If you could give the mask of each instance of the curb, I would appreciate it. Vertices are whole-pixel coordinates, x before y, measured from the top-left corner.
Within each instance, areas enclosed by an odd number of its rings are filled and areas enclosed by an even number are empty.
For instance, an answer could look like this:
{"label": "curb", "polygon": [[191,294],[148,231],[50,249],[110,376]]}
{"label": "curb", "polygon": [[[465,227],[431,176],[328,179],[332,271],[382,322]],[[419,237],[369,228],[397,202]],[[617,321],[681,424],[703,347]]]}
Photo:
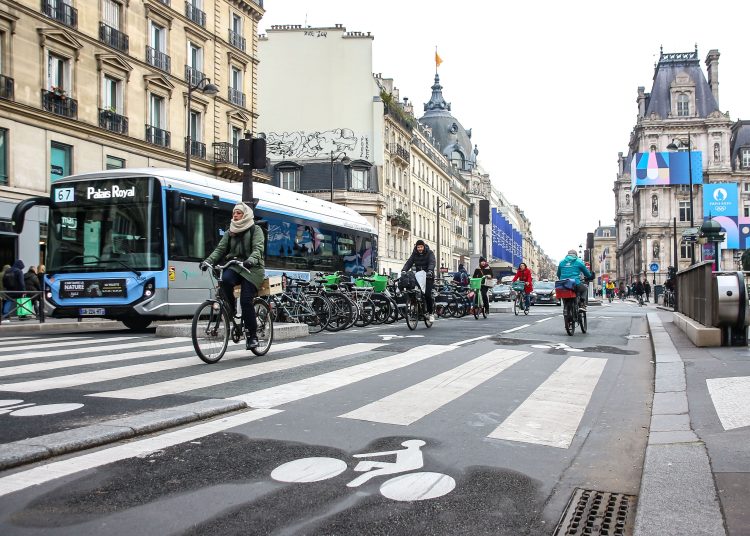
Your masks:
{"label": "curb", "polygon": [[[309,336],[309,330],[307,324],[297,323],[274,323],[273,328],[273,342],[300,338]],[[157,325],[155,337],[191,337],[192,323],[176,323],[172,324]]]}
{"label": "curb", "polygon": [[0,471],[52,457],[139,436],[246,408],[248,404],[238,400],[210,399],[189,404],[108,420],[95,424],[0,445]]}
{"label": "curb", "polygon": [[638,501],[634,535],[697,534],[725,535],[723,517],[706,447],[691,427],[687,394],[684,363],[657,313],[648,313],[647,318],[655,364],[655,381],[651,420]]}
{"label": "curb", "polygon": [[118,321],[113,320],[91,321],[48,322],[42,323],[35,321],[22,322],[20,321],[10,321],[4,320],[0,326],[0,338],[6,335],[15,335],[19,333],[37,333],[41,332],[52,333],[61,333],[75,331],[99,331],[105,329],[126,329],[124,325]]}

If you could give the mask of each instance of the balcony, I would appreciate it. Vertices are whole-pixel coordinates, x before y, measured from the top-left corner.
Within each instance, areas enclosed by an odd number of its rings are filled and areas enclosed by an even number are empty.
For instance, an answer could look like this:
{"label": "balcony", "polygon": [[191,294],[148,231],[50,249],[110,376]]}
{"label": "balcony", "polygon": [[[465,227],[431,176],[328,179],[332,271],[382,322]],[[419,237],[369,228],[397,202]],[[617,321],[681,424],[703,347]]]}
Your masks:
{"label": "balcony", "polygon": [[230,87],[228,89],[228,100],[232,103],[238,106],[245,107],[246,105],[246,99],[245,94],[234,88]]}
{"label": "balcony", "polygon": [[197,86],[206,76],[204,73],[185,64],[185,78],[189,85],[193,87]]}
{"label": "balcony", "polygon": [[10,100],[14,100],[14,79],[10,77],[4,75],[0,75],[0,98]]}
{"label": "balcony", "polygon": [[[190,153],[192,157],[196,157],[205,160],[206,158],[206,145],[201,142],[190,140]],[[185,141],[186,148],[187,150],[187,138]]]}
{"label": "balcony", "polygon": [[407,165],[410,161],[410,154],[408,150],[403,146],[399,144],[395,143],[390,143],[390,153],[395,156],[402,159]]}
{"label": "balcony", "polygon": [[170,73],[171,69],[171,60],[170,56],[147,45],[146,50],[146,59],[147,63],[165,72]]}
{"label": "balcony", "polygon": [[206,25],[206,13],[196,7],[190,2],[186,1],[185,4],[185,15],[188,19],[197,24],[203,27],[207,26]]}
{"label": "balcony", "polygon": [[246,39],[239,34],[230,29],[229,30],[229,37],[228,42],[234,47],[244,52],[246,49]]}
{"label": "balcony", "polygon": [[463,236],[464,234],[463,228],[459,226],[456,226],[454,230],[455,234],[458,235]]}
{"label": "balcony", "polygon": [[395,213],[389,215],[388,217],[390,221],[392,227],[397,228],[395,227],[401,228],[405,230],[410,231],[410,219],[407,213],[400,209],[396,209]]}
{"label": "balcony", "polygon": [[214,164],[231,164],[238,167],[238,147],[228,142],[218,142],[212,144],[214,155]]}
{"label": "balcony", "polygon": [[99,34],[99,38],[101,42],[122,52],[127,53],[129,49],[129,37],[122,32],[100,21]]}
{"label": "balcony", "polygon": [[100,127],[115,133],[126,135],[128,134],[128,118],[118,114],[111,110],[107,109],[103,109],[99,108],[99,125]]}
{"label": "balcony", "polygon": [[64,95],[59,92],[53,92],[45,90],[42,90],[42,105],[43,109],[54,114],[74,119],[77,119],[77,101]]}
{"label": "balcony", "polygon": [[41,9],[44,15],[65,25],[72,28],[77,28],[77,9],[76,9],[69,5],[65,4],[63,0],[42,0]]}
{"label": "balcony", "polygon": [[147,142],[156,145],[163,147],[170,148],[170,140],[171,136],[169,131],[163,130],[159,128],[146,124],[145,129],[146,134],[145,137]]}

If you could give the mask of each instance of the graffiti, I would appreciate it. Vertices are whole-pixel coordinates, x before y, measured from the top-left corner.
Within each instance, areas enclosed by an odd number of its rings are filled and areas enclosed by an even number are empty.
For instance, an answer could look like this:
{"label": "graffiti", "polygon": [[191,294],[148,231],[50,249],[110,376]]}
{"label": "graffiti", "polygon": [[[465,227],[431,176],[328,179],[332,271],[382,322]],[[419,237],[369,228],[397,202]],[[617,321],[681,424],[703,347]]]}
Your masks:
{"label": "graffiti", "polygon": [[303,36],[307,36],[319,38],[321,37],[326,38],[327,36],[327,32],[325,31],[321,31],[317,30],[319,31],[305,31]]}
{"label": "graffiti", "polygon": [[[267,151],[274,156],[281,158],[311,158],[328,156],[332,152],[351,152],[356,150],[358,141],[357,137],[351,129],[339,128],[327,131],[307,133],[302,131],[278,133],[272,132],[267,135]],[[363,143],[368,143],[367,137],[362,137]]]}
{"label": "graffiti", "polygon": [[369,159],[369,140],[367,137],[363,136],[361,137],[360,152],[360,158],[367,159]]}

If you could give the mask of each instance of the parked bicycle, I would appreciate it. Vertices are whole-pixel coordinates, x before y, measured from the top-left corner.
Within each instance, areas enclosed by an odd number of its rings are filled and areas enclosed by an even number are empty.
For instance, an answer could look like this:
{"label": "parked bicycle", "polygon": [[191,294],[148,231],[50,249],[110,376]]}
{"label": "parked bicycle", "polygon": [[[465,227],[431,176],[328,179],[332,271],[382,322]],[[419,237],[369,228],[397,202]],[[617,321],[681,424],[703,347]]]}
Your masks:
{"label": "parked bicycle", "polygon": [[[223,271],[234,264],[242,267],[242,263],[236,259],[222,265],[209,266],[209,273],[214,280],[215,298],[204,301],[197,309],[192,320],[191,336],[194,348],[200,359],[207,363],[212,364],[218,362],[225,354],[230,337],[235,344],[244,339],[243,318],[234,314],[221,289],[220,281]],[[273,321],[269,305],[263,298],[256,297],[253,302],[257,323],[257,330],[258,346],[250,350],[257,356],[265,355],[269,350],[273,341]]]}

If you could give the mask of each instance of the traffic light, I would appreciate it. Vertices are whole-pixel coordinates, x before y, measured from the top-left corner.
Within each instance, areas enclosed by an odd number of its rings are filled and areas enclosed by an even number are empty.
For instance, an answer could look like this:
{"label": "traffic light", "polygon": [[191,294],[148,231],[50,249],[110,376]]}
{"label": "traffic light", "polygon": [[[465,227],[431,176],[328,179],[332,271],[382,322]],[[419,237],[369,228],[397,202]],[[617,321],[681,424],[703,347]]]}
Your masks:
{"label": "traffic light", "polygon": [[668,269],[668,278],[671,279],[672,279],[676,277],[676,270],[674,266],[669,266]]}
{"label": "traffic light", "polygon": [[248,164],[253,169],[263,169],[267,167],[267,159],[266,152],[267,146],[265,138],[244,138],[239,140],[238,145],[238,166],[242,167]]}

